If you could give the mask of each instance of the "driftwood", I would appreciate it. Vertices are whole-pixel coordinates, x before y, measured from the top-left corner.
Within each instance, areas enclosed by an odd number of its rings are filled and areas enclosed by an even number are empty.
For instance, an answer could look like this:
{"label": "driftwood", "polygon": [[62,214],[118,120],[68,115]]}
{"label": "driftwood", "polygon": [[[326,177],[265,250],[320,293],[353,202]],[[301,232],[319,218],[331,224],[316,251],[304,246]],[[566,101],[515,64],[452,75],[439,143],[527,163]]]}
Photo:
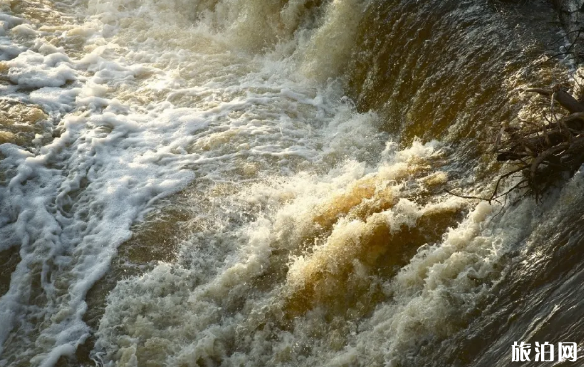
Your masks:
{"label": "driftwood", "polygon": [[[579,101],[559,86],[549,89],[529,89],[524,92],[535,93],[550,98],[552,118],[550,122],[533,124],[528,128],[506,128],[501,132],[506,135],[504,142],[497,150],[497,161],[510,161],[516,164],[519,170],[523,173],[526,184],[533,193],[538,196],[566,173],[572,175],[584,161],[584,104]],[[569,113],[563,117],[557,119],[553,108],[556,102]]]}
{"label": "driftwood", "polygon": [[524,90],[526,92],[530,92],[537,93],[544,96],[553,96],[553,99],[566,109],[571,113],[584,112],[584,105],[582,104],[576,99],[571,95],[565,91],[559,86],[555,86],[554,88],[549,90],[537,88]]}
{"label": "driftwood", "polygon": [[[490,202],[505,196],[514,190],[523,190],[524,195],[533,194],[537,199],[560,178],[573,175],[584,162],[584,103],[579,101],[559,86],[548,89],[528,89],[523,92],[534,93],[550,98],[550,105],[552,118],[546,121],[534,122],[524,121],[523,127],[504,127],[500,131],[495,144],[498,161],[511,162],[515,167],[508,172],[501,175],[496,182],[494,190],[489,197],[479,197],[460,195],[447,191],[453,195],[466,198],[486,200]],[[499,193],[503,181],[518,174],[522,175],[521,179],[505,192]],[[565,109],[568,113],[561,117],[553,110],[556,103]]]}

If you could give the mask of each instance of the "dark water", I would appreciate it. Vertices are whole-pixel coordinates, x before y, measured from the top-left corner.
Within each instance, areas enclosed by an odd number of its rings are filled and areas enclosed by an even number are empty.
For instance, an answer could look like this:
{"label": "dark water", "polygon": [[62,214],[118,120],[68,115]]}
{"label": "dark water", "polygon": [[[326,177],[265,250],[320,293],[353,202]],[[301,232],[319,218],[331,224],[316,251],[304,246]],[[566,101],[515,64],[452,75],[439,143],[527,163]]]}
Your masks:
{"label": "dark water", "polygon": [[[371,108],[381,111],[388,117],[387,130],[400,133],[405,142],[413,136],[447,139],[457,152],[457,163],[469,170],[485,162],[480,158],[488,152],[488,145],[483,143],[500,123],[516,118],[521,103],[515,104],[517,91],[522,84],[547,85],[563,81],[566,74],[556,59],[541,56],[557,54],[553,46],[558,44],[558,24],[546,2],[447,1],[437,2],[405,2],[379,2],[371,7],[368,15],[370,20],[360,35],[363,47],[351,65],[351,86],[359,107],[364,110]],[[506,366],[511,364],[511,346],[515,341],[556,343],[569,340],[581,344],[583,340],[581,291],[582,287],[582,237],[581,184],[577,184],[577,190],[570,199],[559,203],[557,194],[545,200],[537,211],[537,225],[508,256],[508,267],[484,301],[480,303],[468,325],[444,339],[420,345],[411,365],[440,366]],[[579,363],[555,363],[531,362],[523,365],[570,365]],[[478,174],[478,182],[485,179]]]}

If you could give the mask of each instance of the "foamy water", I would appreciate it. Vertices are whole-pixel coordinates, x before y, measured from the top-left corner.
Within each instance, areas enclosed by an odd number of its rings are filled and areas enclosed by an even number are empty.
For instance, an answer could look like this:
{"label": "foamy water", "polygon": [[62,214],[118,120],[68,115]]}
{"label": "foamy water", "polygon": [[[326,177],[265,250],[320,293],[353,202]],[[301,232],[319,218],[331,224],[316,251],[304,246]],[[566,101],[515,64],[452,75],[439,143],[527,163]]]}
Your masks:
{"label": "foamy water", "polygon": [[[70,3],[20,1],[16,10],[5,4],[0,19],[1,99],[33,113],[21,122],[19,109],[8,115],[16,126],[0,137],[0,203],[0,252],[17,248],[20,260],[12,272],[8,290],[0,299],[0,366],[51,366],[69,361],[109,366],[261,366],[265,365],[392,366],[415,364],[415,352],[464,328],[508,266],[508,256],[538,225],[535,204],[528,200],[505,212],[500,205],[466,200],[445,194],[444,188],[474,177],[451,179],[453,152],[446,143],[435,140],[403,144],[382,130],[385,120],[373,111],[360,114],[347,94],[343,73],[351,58],[360,23],[370,3],[356,0],[267,2],[246,0],[224,1],[92,0]],[[145,253],[140,261],[149,265],[129,278],[111,264],[133,235],[153,247],[166,246],[159,237],[139,234],[179,220],[177,216],[157,222],[158,213],[179,204],[187,209],[185,231],[168,239],[176,244],[167,263]],[[117,274],[98,324],[92,329],[83,317],[98,305],[86,302],[87,293],[107,274]],[[83,357],[76,351],[90,340],[90,351]]]}

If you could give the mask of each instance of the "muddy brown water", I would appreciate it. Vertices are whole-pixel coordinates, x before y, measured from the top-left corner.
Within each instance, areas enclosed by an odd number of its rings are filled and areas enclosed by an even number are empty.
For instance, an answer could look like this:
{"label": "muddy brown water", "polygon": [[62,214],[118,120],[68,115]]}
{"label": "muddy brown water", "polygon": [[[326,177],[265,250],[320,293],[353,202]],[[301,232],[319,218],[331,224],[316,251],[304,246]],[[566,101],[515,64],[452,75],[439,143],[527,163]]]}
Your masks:
{"label": "muddy brown water", "polygon": [[[307,59],[326,63],[349,99],[353,114],[376,113],[370,139],[392,139],[406,154],[384,164],[375,161],[379,148],[363,148],[358,162],[369,165],[365,173],[334,173],[350,155],[340,149],[320,159],[236,156],[262,142],[262,123],[278,120],[281,109],[300,126],[304,114],[327,114],[312,104],[290,107],[288,100],[271,109],[252,108],[270,104],[258,98],[251,109],[208,116],[217,132],[191,143],[188,153],[212,154],[234,146],[228,162],[217,160],[213,175],[204,171],[177,193],[151,204],[150,210],[130,227],[131,235],[114,249],[105,272],[83,295],[83,322],[89,327],[73,350],[48,363],[57,366],[91,366],[97,361],[120,366],[252,366],[256,365],[401,366],[509,366],[513,341],[584,342],[580,318],[584,312],[579,296],[582,280],[582,175],[553,190],[538,204],[529,201],[492,210],[471,200],[457,200],[444,194],[444,188],[489,189],[495,175],[507,169],[489,158],[493,137],[501,124],[532,113],[541,102],[518,91],[521,87],[567,83],[576,89],[574,65],[554,57],[562,34],[556,14],[547,2],[459,1],[346,1],[274,2],[265,7],[254,1],[173,1],[167,7],[151,1],[142,9],[132,2],[116,1],[118,11],[135,9],[126,20],[103,17],[99,21],[122,30],[103,39],[126,46],[131,60],[149,66],[125,83],[112,83],[107,92],[142,113],[162,102],[185,108],[192,106],[213,111],[222,102],[232,103],[255,93],[277,93],[256,81],[252,70],[276,48],[313,78],[327,80]],[[16,233],[0,252],[0,296],[21,285],[12,278],[19,264],[31,270],[30,293],[19,307],[24,315],[4,342],[0,363],[15,366],[38,365],[59,343],[43,334],[61,315],[36,311],[55,304],[43,273],[46,266],[61,270],[55,259],[29,261]],[[83,13],[101,9],[99,2],[75,3],[69,11],[62,3],[11,1],[3,3],[2,11],[38,25],[45,40],[78,58],[100,46],[87,47],[90,32],[82,33]],[[40,144],[48,144],[66,130],[55,126],[66,114],[102,113],[82,106],[57,116],[32,103],[13,102],[14,92],[0,101],[0,143],[12,143],[34,153],[34,134],[49,133]],[[174,11],[198,10],[179,20],[198,24],[203,18],[215,32],[209,39],[176,38],[176,28],[148,28],[150,6],[166,16]],[[343,47],[302,40],[302,35],[321,29],[323,38],[332,33]],[[197,74],[179,51],[213,54],[211,63],[199,62]],[[173,86],[148,89],[149,81],[165,73],[183,78]],[[163,45],[180,56],[150,60],[146,50]],[[76,211],[76,201],[92,183],[90,179],[69,193],[72,203],[63,212]],[[231,25],[222,25],[220,17],[235,14],[221,11],[232,6],[247,15]],[[435,139],[445,147],[436,155],[412,149]],[[218,93],[186,91],[205,83],[207,77],[217,87]],[[2,168],[0,182],[7,188],[18,167]],[[321,146],[341,135],[360,132],[326,130]],[[252,134],[227,126],[249,118]],[[58,292],[74,286],[65,278],[54,280]],[[274,17],[260,22],[253,14],[262,10]],[[289,137],[280,130],[282,140],[301,141],[302,133]],[[24,47],[33,48],[32,40],[13,38]],[[0,64],[0,78],[7,79],[9,70]],[[223,48],[234,51],[227,56],[215,51]],[[88,78],[99,72],[89,69],[82,74]],[[285,98],[299,100],[303,98],[290,92]],[[113,128],[101,127],[100,133],[108,135]],[[102,55],[124,54],[118,48]],[[323,127],[315,122],[305,133]],[[31,95],[24,87],[14,93]],[[220,84],[233,77],[229,88]],[[132,40],[133,31],[145,32]]]}

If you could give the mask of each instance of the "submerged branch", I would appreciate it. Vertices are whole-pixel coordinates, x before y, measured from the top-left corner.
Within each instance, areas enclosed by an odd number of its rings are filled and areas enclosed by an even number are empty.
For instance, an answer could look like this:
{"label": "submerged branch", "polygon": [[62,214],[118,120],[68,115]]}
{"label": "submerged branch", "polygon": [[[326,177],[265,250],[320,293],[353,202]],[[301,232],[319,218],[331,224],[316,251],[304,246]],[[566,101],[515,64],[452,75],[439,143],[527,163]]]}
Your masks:
{"label": "submerged branch", "polygon": [[[482,200],[490,203],[519,189],[525,194],[531,194],[538,198],[568,172],[571,177],[584,162],[584,105],[558,85],[550,89],[544,89],[536,88],[524,90],[524,92],[536,93],[550,99],[551,121],[542,113],[540,122],[524,121],[524,127],[505,127],[501,129],[496,139],[495,149],[497,161],[512,163],[517,167],[503,174],[497,179],[493,191],[489,197],[482,197],[459,194],[449,191],[445,192],[458,197]],[[500,188],[505,180],[517,173],[521,173],[524,177],[504,192],[499,193]],[[569,113],[561,118],[557,115],[553,108],[555,101]]]}
{"label": "submerged branch", "polygon": [[544,96],[553,97],[553,100],[557,101],[560,105],[566,109],[571,113],[584,112],[584,105],[581,103],[571,95],[562,89],[558,86],[555,86],[552,90],[536,88],[524,90],[524,92],[537,93]]}

